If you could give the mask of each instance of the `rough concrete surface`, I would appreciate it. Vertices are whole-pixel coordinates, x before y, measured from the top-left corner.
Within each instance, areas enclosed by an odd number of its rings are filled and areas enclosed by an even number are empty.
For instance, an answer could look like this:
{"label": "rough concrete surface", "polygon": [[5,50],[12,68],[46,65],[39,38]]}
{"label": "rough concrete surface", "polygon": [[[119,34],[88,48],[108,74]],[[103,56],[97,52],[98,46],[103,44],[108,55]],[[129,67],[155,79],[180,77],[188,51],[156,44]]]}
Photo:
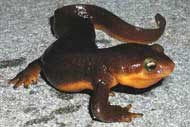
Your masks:
{"label": "rough concrete surface", "polygon": [[[190,127],[190,68],[190,0],[102,0],[0,0],[0,127],[86,127]],[[145,93],[136,95],[123,93],[116,93],[116,96],[110,98],[111,103],[125,106],[131,103],[133,106],[132,111],[145,113],[143,117],[135,119],[130,123],[104,123],[92,120],[89,114],[88,106],[90,97],[86,94],[69,94],[57,92],[55,89],[49,86],[40,78],[38,84],[27,89],[21,87],[15,90],[11,86],[7,84],[7,79],[11,78],[20,71],[27,66],[28,63],[40,56],[43,52],[55,39],[52,35],[49,28],[48,19],[53,13],[55,9],[64,5],[72,4],[83,3],[94,4],[105,8],[113,12],[126,21],[134,25],[150,28],[155,27],[154,16],[156,13],[160,13],[166,18],[167,24],[165,32],[163,36],[159,40],[155,42],[160,44],[164,47],[166,54],[172,58],[176,65],[174,72],[161,83],[163,84]],[[107,47],[122,43],[111,38],[100,31],[97,31],[97,42],[100,47]]]}

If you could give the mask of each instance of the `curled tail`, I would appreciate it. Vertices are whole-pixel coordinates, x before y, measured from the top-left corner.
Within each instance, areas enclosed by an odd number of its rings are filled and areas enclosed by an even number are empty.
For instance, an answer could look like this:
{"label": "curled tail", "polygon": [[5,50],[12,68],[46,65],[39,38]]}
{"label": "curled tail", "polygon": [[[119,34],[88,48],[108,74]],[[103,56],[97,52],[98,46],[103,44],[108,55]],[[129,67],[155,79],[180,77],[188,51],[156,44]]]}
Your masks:
{"label": "curled tail", "polygon": [[100,7],[93,5],[79,4],[75,4],[77,5],[71,5],[65,6],[56,10],[54,16],[50,21],[51,24],[54,24],[52,30],[55,36],[59,37],[63,32],[62,32],[64,28],[59,26],[62,23],[56,23],[56,19],[61,19],[57,17],[59,16],[78,16],[82,17],[86,19],[91,19],[91,20],[94,25],[96,29],[99,29],[105,32],[112,37],[118,40],[130,43],[136,43],[147,44],[155,41],[160,38],[160,37],[163,33],[165,29],[166,21],[164,17],[159,14],[155,14],[155,20],[158,27],[159,28],[151,29],[147,29],[131,25],[109,11]]}

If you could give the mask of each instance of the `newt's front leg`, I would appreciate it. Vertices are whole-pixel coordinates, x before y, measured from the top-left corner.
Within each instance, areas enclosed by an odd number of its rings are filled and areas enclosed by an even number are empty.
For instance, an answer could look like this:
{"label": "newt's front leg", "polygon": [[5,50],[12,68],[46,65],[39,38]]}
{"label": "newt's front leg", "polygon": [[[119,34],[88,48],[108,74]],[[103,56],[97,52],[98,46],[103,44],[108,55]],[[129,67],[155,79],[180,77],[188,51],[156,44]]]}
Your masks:
{"label": "newt's front leg", "polygon": [[24,85],[25,89],[26,88],[31,84],[36,84],[37,82],[38,76],[41,71],[41,64],[39,59],[35,60],[28,65],[25,69],[16,75],[16,77],[12,78],[14,79],[9,80],[9,84],[14,84],[14,88],[16,88],[22,85]]}
{"label": "newt's front leg", "polygon": [[[133,113],[129,112],[130,108],[132,107],[130,103],[128,106],[124,107],[119,106],[115,105],[110,105],[108,100],[109,96],[110,89],[109,86],[109,81],[107,81],[103,79],[103,80],[98,79],[97,83],[95,84],[94,93],[92,97],[91,96],[90,106],[93,117],[95,119],[105,122],[129,122],[133,119],[132,118],[140,117],[144,114],[138,113]],[[106,79],[108,80],[108,78]]]}

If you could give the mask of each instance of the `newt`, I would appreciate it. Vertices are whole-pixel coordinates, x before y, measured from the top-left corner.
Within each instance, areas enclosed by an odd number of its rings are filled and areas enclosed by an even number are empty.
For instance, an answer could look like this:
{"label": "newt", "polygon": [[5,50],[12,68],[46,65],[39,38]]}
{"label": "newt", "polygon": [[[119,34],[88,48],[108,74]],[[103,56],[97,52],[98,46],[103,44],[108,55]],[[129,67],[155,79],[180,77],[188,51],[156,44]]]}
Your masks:
{"label": "newt", "polygon": [[[9,80],[9,84],[14,84],[14,88],[21,86],[28,87],[29,85],[37,83],[38,78],[40,74],[44,75],[45,80],[53,87],[60,91],[67,92],[78,92],[87,89],[93,91],[93,94],[90,99],[90,109],[92,114],[92,118],[104,122],[130,122],[133,118],[140,117],[144,114],[140,113],[134,113],[130,112],[131,104],[125,107],[122,107],[118,105],[110,105],[108,100],[110,91],[110,89],[120,84],[124,86],[129,86],[135,88],[148,88],[171,74],[174,69],[175,64],[164,52],[163,47],[158,44],[148,45],[147,44],[157,40],[163,34],[166,23],[165,18],[159,14],[156,14],[155,18],[158,28],[152,29],[148,29],[137,27],[127,23],[123,20],[109,11],[103,8],[93,5],[77,4],[75,5],[69,5],[55,10],[54,16],[50,17],[50,22],[52,33],[57,39],[54,43],[49,46],[41,56],[29,64],[24,70],[17,74],[15,78]],[[103,31],[112,37],[128,43],[123,44],[108,48],[98,48],[95,43],[95,28]]]}

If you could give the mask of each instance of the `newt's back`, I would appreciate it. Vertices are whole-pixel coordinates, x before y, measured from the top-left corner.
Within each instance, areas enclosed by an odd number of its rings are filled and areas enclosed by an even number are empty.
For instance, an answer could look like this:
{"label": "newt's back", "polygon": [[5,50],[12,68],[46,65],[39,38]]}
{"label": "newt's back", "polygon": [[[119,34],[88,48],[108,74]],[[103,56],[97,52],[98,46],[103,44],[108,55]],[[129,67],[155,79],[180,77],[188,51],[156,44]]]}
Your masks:
{"label": "newt's back", "polygon": [[78,16],[68,15],[63,14],[58,11],[57,10],[54,16],[50,18],[50,22],[52,33],[58,40],[55,42],[59,44],[55,44],[58,45],[62,47],[64,46],[64,49],[73,49],[77,50],[78,49],[83,50],[81,49],[97,48],[96,44],[95,43],[95,34],[94,23],[93,25],[90,18],[83,18]]}

